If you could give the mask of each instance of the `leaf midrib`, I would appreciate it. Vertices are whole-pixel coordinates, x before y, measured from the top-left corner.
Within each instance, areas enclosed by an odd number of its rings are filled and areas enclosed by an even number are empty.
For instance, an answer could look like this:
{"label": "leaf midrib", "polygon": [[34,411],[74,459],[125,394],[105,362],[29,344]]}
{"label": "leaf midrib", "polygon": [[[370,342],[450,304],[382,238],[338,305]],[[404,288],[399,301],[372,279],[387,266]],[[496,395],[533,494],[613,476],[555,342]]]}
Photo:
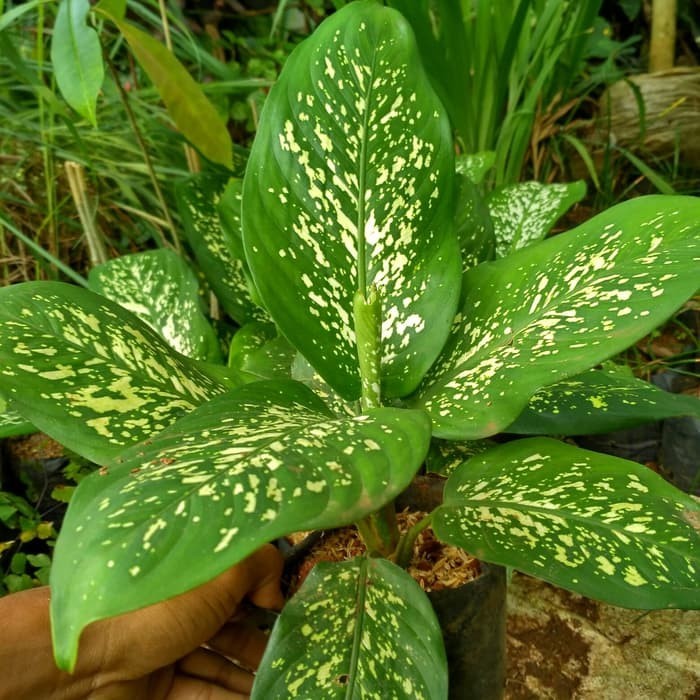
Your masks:
{"label": "leaf midrib", "polygon": [[366,613],[365,606],[365,602],[367,591],[367,578],[368,560],[366,556],[360,559],[360,565],[357,578],[356,601],[356,623],[354,627],[349,667],[348,671],[349,675],[349,681],[345,695],[345,700],[352,700],[355,696],[355,687],[357,682],[358,676],[357,668],[359,664],[360,651],[364,624],[363,624]]}
{"label": "leaf midrib", "polygon": [[[521,511],[525,513],[532,512],[558,516],[566,521],[572,521],[594,527],[596,529],[601,529],[601,522],[574,513],[564,516],[560,515],[562,511],[557,511],[539,506],[529,506],[525,508],[515,506],[513,501],[488,500],[479,501],[465,500],[454,504],[446,501],[439,507],[447,509],[465,507],[478,507],[472,504],[485,505],[490,508],[497,508],[501,507]],[[630,533],[621,528],[617,528],[612,525],[606,529],[611,532],[618,532],[633,540],[640,540],[645,545],[649,544],[659,547],[659,541],[654,536],[643,533]],[[677,551],[671,543],[664,545],[664,551],[669,550],[681,558],[687,559],[687,553]],[[480,528],[483,521],[478,520],[477,523]],[[620,540],[621,546],[628,546]],[[538,542],[544,539],[538,536]],[[700,555],[696,559],[700,561]]]}
{"label": "leaf midrib", "polygon": [[92,41],[92,34],[94,31],[87,23],[87,12],[85,18],[85,25],[81,25],[81,18],[76,15],[76,8],[74,2],[67,2],[67,11],[69,14],[68,23],[71,40],[70,44],[74,58],[76,70],[79,75],[79,83],[81,92],[91,118],[94,118],[95,113],[90,102],[90,96],[87,89],[85,73],[83,69],[83,65],[80,59],[80,51],[78,47],[77,35],[77,31],[86,30],[85,35],[88,41]]}
{"label": "leaf midrib", "polygon": [[[447,382],[453,380],[458,374],[466,369],[475,367],[483,360],[498,354],[499,351],[514,344],[518,336],[522,336],[533,324],[564,303],[591,283],[591,277],[588,281],[584,282],[549,304],[536,311],[535,315],[524,315],[523,323],[507,337],[503,336],[501,341],[486,345],[483,349],[472,354],[465,360],[459,361],[455,366],[432,381],[428,389],[420,398],[429,398],[431,387],[437,387],[438,391],[442,390]],[[620,267],[616,266],[614,270],[605,270],[607,274],[615,274],[619,277],[624,276],[625,267],[636,263],[634,259],[628,257]],[[677,248],[672,244],[664,248],[670,259],[678,260],[678,256],[670,255]],[[582,370],[575,370],[566,374],[562,373],[560,379],[578,374]],[[618,326],[612,328],[609,334],[613,334],[622,332]],[[480,327],[486,329],[488,317],[484,317]],[[488,281],[494,278],[493,272]],[[520,311],[524,314],[524,305]],[[496,266],[501,261],[495,261]],[[465,325],[463,320],[460,326]],[[544,386],[539,386],[538,390]]]}
{"label": "leaf midrib", "polygon": [[[194,485],[188,491],[180,492],[156,511],[150,511],[147,521],[151,521],[155,517],[169,513],[172,507],[184,499],[188,499],[203,486],[226,476],[229,468],[225,470],[216,471],[207,479]],[[236,462],[232,463],[232,465],[256,455],[260,451],[268,447],[270,443],[280,439],[280,434],[262,443],[244,455]],[[319,421],[311,420],[303,426],[298,426],[282,435],[285,437],[314,425]],[[155,461],[169,455],[162,448],[154,456]],[[128,474],[122,474],[118,477],[120,481],[127,477],[135,467],[130,465]],[[329,421],[339,421],[344,419],[328,416]],[[139,465],[149,464],[154,460],[145,460]],[[120,471],[125,469],[123,461],[118,467]],[[128,447],[136,450],[142,443]],[[141,527],[147,520],[145,520],[136,527]],[[148,472],[147,466],[143,472]],[[222,445],[226,444],[222,440]]]}
{"label": "leaf midrib", "polygon": [[377,52],[375,47],[372,56],[372,63],[369,78],[369,86],[365,96],[365,109],[362,124],[362,139],[359,162],[358,183],[358,193],[357,230],[358,242],[357,279],[358,289],[367,300],[367,258],[365,234],[366,216],[365,197],[367,173],[368,146],[369,140],[369,119],[371,111],[371,105],[373,94],[373,85],[376,66],[376,60]]}

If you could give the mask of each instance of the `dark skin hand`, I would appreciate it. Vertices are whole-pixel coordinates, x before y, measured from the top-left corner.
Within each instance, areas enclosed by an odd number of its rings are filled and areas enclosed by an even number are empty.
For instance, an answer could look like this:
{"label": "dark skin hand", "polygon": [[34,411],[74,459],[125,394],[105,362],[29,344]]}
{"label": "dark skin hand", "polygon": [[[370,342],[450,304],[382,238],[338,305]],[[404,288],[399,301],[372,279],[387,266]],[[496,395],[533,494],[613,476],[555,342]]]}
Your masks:
{"label": "dark skin hand", "polygon": [[265,647],[266,635],[244,619],[239,619],[244,599],[261,608],[280,609],[284,602],[279,587],[283,559],[274,547],[268,545],[208,583],[174,598],[146,608],[90,624],[82,634],[77,664],[73,675],[56,670],[52,652],[49,616],[49,589],[45,587],[22,592],[0,599],[0,669],[0,700],[241,700],[249,697],[253,679],[252,669],[257,667]]}

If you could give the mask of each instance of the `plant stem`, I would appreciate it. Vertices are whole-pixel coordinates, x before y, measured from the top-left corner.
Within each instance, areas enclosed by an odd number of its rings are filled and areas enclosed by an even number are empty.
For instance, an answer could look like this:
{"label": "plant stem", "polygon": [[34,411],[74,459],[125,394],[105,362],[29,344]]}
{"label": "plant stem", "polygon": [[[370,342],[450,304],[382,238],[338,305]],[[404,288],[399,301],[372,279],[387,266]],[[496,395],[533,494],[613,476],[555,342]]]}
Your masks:
{"label": "plant stem", "polygon": [[396,515],[393,501],[363,519],[357,523],[358,530],[366,546],[370,556],[381,556],[389,558],[394,554],[399,543],[399,533],[396,521]]}
{"label": "plant stem", "polygon": [[355,295],[353,305],[356,340],[361,381],[361,407],[363,412],[381,406],[380,386],[381,376],[380,372],[381,354],[381,303],[376,287],[371,286],[366,299],[362,290],[358,290]]}
{"label": "plant stem", "polygon": [[[44,94],[37,89],[37,100],[39,111],[44,184],[47,201],[47,218],[49,237],[49,251],[52,256],[59,258],[59,241],[56,211],[56,193],[55,172],[52,147],[53,147],[53,108],[49,106],[49,112],[47,116]],[[38,10],[35,47],[39,83],[44,86],[44,33],[45,19],[44,6],[40,3]]]}
{"label": "plant stem", "polygon": [[[362,288],[356,292],[353,303],[354,319],[362,392],[360,402],[362,412],[381,407],[380,383],[381,379],[380,367],[381,363],[381,302],[377,288],[371,285],[366,298]],[[399,537],[394,506],[390,503],[356,524],[370,555],[392,556],[397,546]]]}
{"label": "plant stem", "polygon": [[116,86],[131,126],[140,148],[153,188],[162,210],[173,240],[173,246],[167,241],[158,228],[160,243],[163,247],[174,247],[177,252],[181,254],[181,247],[174,223],[156,175],[154,167],[146,144],[132,109],[127,95],[122,85],[115,67],[110,57],[105,54],[105,59]]}
{"label": "plant stem", "polygon": [[432,512],[410,528],[401,539],[396,550],[395,563],[402,568],[406,568],[410,562],[412,556],[414,544],[417,537],[422,531],[429,527],[432,521]]}
{"label": "plant stem", "polygon": [[158,0],[158,4],[161,18],[166,46],[171,53],[173,52],[173,48],[172,43],[168,18],[164,0]]}
{"label": "plant stem", "polygon": [[86,237],[91,265],[95,266],[106,262],[108,258],[106,248],[103,240],[95,225],[94,212],[89,205],[85,183],[83,166],[73,161],[66,161],[64,165],[71,193]]}

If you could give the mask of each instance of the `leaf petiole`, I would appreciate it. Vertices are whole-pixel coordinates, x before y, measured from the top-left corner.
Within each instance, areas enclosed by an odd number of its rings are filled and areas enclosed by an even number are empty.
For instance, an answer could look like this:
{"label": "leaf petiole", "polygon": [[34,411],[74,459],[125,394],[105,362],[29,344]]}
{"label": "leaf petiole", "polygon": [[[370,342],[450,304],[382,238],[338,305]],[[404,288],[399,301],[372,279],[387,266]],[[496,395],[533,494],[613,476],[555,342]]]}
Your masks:
{"label": "leaf petiole", "polygon": [[407,568],[412,557],[413,549],[416,539],[421,532],[431,525],[432,521],[432,513],[430,513],[410,528],[403,536],[400,541],[396,550],[395,559],[395,563],[402,568]]}

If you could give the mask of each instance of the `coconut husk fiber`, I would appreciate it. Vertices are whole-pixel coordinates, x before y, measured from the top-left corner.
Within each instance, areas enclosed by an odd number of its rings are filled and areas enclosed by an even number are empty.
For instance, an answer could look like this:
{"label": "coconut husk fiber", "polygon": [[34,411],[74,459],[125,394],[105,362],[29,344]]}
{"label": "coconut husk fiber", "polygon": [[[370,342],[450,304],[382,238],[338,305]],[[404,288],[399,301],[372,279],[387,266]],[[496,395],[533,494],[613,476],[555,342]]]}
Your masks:
{"label": "coconut husk fiber", "polygon": [[[671,158],[678,150],[683,165],[700,168],[700,67],[679,67],[671,70],[633,76],[612,85],[600,98],[598,114],[598,128],[605,132],[609,131],[609,138],[613,144],[634,150],[642,150],[659,158]],[[644,110],[640,112],[640,98],[643,102]]]}

